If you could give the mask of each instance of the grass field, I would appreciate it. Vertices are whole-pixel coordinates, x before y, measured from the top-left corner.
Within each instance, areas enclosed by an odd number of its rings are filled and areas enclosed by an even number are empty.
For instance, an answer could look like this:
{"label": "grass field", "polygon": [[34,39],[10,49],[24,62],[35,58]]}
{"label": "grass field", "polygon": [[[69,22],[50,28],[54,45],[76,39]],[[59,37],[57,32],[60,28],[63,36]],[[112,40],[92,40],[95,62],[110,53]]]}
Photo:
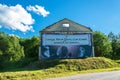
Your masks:
{"label": "grass field", "polygon": [[27,66],[23,68],[12,69],[4,70],[1,72],[0,73],[0,80],[26,80],[24,79],[29,80],[43,80],[47,78],[62,76],[67,76],[76,74],[87,73],[96,72],[107,71],[116,70],[120,70],[120,65],[118,60],[118,63],[116,63],[117,61],[116,62],[112,60],[105,58],[98,57],[100,58],[95,58],[79,59],[64,59],[60,60],[56,59],[52,60],[36,61],[37,62],[32,63]]}

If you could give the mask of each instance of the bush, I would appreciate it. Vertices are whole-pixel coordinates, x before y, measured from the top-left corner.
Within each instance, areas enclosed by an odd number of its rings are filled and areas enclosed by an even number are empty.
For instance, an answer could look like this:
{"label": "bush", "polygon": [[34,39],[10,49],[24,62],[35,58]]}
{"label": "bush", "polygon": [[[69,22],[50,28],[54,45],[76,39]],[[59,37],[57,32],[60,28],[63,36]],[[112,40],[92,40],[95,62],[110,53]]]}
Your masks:
{"label": "bush", "polygon": [[32,62],[36,61],[38,59],[36,58],[25,58],[15,63],[19,66],[17,67],[23,67],[31,63]]}
{"label": "bush", "polygon": [[[0,70],[4,71],[13,69],[22,68],[23,68],[27,65],[37,60],[37,58],[24,58],[21,60],[17,61],[5,62],[1,65],[0,66]],[[1,57],[0,59],[1,61]]]}

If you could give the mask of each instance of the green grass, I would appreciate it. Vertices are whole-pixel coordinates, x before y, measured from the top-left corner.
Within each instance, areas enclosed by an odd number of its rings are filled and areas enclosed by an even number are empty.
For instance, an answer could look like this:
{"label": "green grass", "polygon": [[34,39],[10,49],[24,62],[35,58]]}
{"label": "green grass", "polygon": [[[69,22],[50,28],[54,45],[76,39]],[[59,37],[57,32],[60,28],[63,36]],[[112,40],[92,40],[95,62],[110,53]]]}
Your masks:
{"label": "green grass", "polygon": [[[79,59],[63,59],[59,60],[59,59],[50,60],[46,60],[35,62],[35,63],[30,65],[33,65],[38,65],[36,67],[40,69],[44,69],[53,68],[56,70],[58,70],[63,71],[61,70],[66,71],[79,71],[84,70],[95,69],[99,69],[110,68],[119,66],[120,65],[112,60],[106,58],[100,57],[95,57],[93,58]],[[30,68],[32,66],[30,66],[29,64]]]}
{"label": "green grass", "polygon": [[116,63],[120,63],[120,60],[115,60]]}
{"label": "green grass", "polygon": [[120,68],[118,67],[114,68],[100,69],[88,70],[78,71],[68,71],[60,73],[55,74],[57,73],[47,72],[43,70],[39,70],[27,71],[22,71],[12,72],[8,72],[0,73],[0,80],[26,80],[24,79],[29,80],[34,80],[32,79],[37,80],[42,80],[48,78],[57,77],[64,76],[68,76],[78,74],[83,74],[97,72],[109,71],[116,70],[120,70]]}
{"label": "green grass", "polygon": [[97,72],[107,71],[116,70],[120,70],[120,64],[115,62],[115,61],[105,58],[97,57],[99,58],[95,58],[79,59],[63,59],[61,60],[57,59],[51,60],[37,61],[33,63],[30,64],[24,68],[19,69],[5,70],[1,72],[0,73],[0,80],[26,80],[24,79],[29,80],[42,80],[46,78],[56,77],[63,76],[68,76],[76,74],[86,73]]}

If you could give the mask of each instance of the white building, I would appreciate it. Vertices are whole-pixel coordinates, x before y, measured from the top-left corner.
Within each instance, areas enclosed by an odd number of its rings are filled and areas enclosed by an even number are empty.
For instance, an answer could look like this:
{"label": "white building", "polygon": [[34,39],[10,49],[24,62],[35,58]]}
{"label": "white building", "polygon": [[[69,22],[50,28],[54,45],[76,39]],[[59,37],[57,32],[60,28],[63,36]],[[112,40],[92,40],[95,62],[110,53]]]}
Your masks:
{"label": "white building", "polygon": [[94,49],[93,44],[92,31],[91,29],[83,25],[77,23],[65,18],[65,19],[59,21],[47,27],[41,31],[40,32],[41,40],[41,44],[40,48],[39,57],[40,59],[47,58],[81,58],[90,57],[94,56]]}

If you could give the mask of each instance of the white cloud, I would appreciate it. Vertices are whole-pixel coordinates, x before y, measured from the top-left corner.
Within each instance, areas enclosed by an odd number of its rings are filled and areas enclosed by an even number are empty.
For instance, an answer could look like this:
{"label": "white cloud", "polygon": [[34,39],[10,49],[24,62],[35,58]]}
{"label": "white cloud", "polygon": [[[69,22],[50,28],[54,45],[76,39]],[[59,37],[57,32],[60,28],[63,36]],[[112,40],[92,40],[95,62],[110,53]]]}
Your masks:
{"label": "white cloud", "polygon": [[50,12],[45,10],[44,7],[38,5],[32,6],[31,5],[27,7],[27,8],[28,11],[32,11],[39,15],[43,15],[41,16],[46,17],[49,13],[50,15]]}
{"label": "white cloud", "polygon": [[32,19],[31,14],[28,13],[22,6],[18,4],[15,6],[9,6],[1,4],[0,5],[0,26],[8,28],[14,30],[19,30],[23,32],[30,31],[28,30],[33,31],[34,31],[32,26],[30,26],[34,23],[34,19]]}

